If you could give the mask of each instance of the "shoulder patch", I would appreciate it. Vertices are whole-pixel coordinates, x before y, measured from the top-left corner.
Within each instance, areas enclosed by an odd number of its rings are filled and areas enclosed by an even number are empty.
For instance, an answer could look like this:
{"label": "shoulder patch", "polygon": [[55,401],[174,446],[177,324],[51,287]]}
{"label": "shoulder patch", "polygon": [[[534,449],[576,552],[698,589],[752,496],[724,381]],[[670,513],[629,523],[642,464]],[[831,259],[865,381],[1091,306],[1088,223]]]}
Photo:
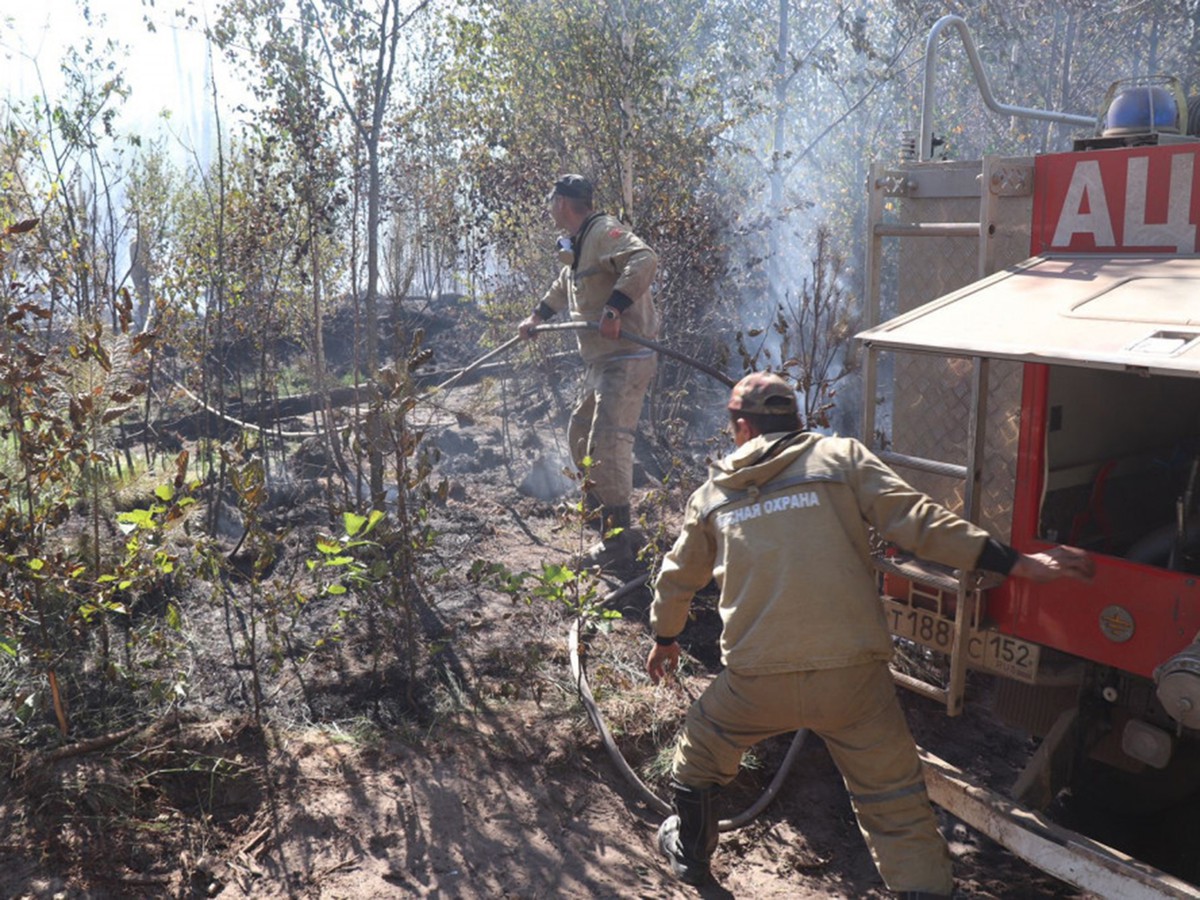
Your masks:
{"label": "shoulder patch", "polygon": [[624,233],[623,229],[614,227],[608,233],[608,238],[617,238],[623,235]]}

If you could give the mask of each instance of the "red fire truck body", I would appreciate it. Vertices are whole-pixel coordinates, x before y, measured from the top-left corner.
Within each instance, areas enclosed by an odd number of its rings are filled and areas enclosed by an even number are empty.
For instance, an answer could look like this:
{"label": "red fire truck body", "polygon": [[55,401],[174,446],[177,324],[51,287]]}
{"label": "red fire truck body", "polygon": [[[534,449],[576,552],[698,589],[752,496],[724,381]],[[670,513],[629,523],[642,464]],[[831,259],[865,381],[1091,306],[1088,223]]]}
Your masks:
{"label": "red fire truck body", "polygon": [[[896,636],[949,658],[940,674],[897,672],[897,680],[961,712],[968,669],[1000,675],[995,707],[1005,719],[1040,736],[1053,734],[1065,753],[1079,749],[1127,771],[1168,768],[1178,747],[1200,731],[1200,452],[1200,202],[1199,143],[1182,135],[1176,140],[1024,158],[990,158],[977,162],[904,161],[872,170],[869,328],[865,332],[866,429],[880,455],[927,492],[1026,552],[1065,542],[1094,552],[1098,570],[1093,582],[979,584],[967,573],[940,572],[891,548],[880,548],[884,610]],[[1031,772],[1017,795],[1043,805],[1054,793],[1043,772]],[[1060,749],[1048,746],[1042,768]]]}
{"label": "red fire truck body", "polygon": [[[1200,797],[1200,236],[1200,97],[1188,104],[1176,79],[1155,75],[1115,82],[1095,117],[1008,106],[995,100],[964,20],[946,15],[935,24],[927,41],[920,128],[906,133],[898,160],[873,164],[868,181],[863,348],[863,436],[877,454],[919,489],[1024,552],[1066,543],[1090,550],[1098,565],[1093,581],[1038,584],[943,569],[880,541],[873,551],[884,615],[896,639],[895,680],[958,715],[967,701],[987,705],[999,720],[1041,739],[1014,784],[977,789],[926,753],[926,780],[934,801],[1049,873],[1102,897],[1200,897],[1200,858],[1195,854],[1193,798]],[[950,29],[960,35],[986,107],[1006,116],[1054,122],[1074,132],[1074,151],[1029,157],[987,156],[980,160],[932,160],[937,57]],[[1127,814],[1153,812],[1166,827],[1153,841],[1153,869],[1042,816],[1065,788]]]}
{"label": "red fire truck body", "polygon": [[[1035,159],[1031,256],[1078,253],[1109,257],[1118,254],[1196,255],[1200,213],[1200,180],[1194,179],[1200,143],[1049,155]],[[989,596],[988,611],[1000,630],[1046,646],[1147,677],[1200,634],[1200,587],[1194,574],[1132,562],[1098,552],[1096,579],[1090,584],[1033,585],[1026,582],[1006,582]],[[1021,436],[1013,514],[1012,543],[1024,550],[1040,549],[1048,544],[1039,526],[1047,463],[1050,366],[1028,363],[1024,372]],[[1200,280],[1172,282],[1167,261],[1148,257],[1153,281],[1167,281],[1158,300],[1162,309],[1125,309],[1109,349],[1119,352],[1129,331],[1174,330],[1191,341],[1200,336]],[[1105,509],[1104,468],[1087,511],[1101,531],[1116,527],[1105,520],[1117,512]],[[1200,375],[1200,352],[1180,374]],[[1078,533],[1055,535],[1062,542],[1080,538]]]}

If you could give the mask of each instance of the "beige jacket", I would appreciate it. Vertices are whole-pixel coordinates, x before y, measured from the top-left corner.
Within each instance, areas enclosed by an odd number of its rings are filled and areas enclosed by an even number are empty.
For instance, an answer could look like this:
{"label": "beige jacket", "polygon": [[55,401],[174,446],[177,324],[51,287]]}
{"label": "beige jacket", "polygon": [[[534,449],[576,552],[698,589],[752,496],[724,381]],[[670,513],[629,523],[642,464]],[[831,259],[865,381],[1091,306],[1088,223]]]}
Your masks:
{"label": "beige jacket", "polygon": [[762,674],[832,668],[891,658],[892,646],[869,559],[868,524],[897,545],[923,558],[961,569],[973,569],[988,537],[986,532],[942,507],[908,485],[857,440],[803,433],[758,436],[712,467],[709,480],[690,497],[681,533],[662,563],[650,617],[655,634],[669,638],[683,631],[693,595],[714,577],[720,590],[722,662],[738,674]]}
{"label": "beige jacket", "polygon": [[[571,320],[597,323],[614,290],[619,290],[634,302],[622,315],[621,331],[652,340],[658,336],[659,316],[649,293],[657,266],[657,255],[624,224],[609,214],[595,214],[585,223],[577,240],[581,245],[576,266],[564,266],[541,301],[558,314],[567,309]],[[577,332],[581,356],[585,362],[591,363],[606,357],[641,355],[651,351],[630,341],[609,341],[594,330]]]}

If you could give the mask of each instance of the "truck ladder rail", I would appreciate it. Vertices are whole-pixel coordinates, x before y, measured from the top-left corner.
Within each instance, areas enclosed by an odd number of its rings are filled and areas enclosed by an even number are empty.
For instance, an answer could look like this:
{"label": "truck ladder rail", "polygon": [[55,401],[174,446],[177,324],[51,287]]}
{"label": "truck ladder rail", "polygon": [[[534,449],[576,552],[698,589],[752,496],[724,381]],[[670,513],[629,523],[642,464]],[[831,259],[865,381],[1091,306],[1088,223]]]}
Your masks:
{"label": "truck ladder rail", "polygon": [[922,749],[921,754],[926,783],[931,801],[1043,872],[1106,900],[1162,900],[1166,898],[1187,898],[1200,900],[1200,889],[1132,858],[1121,852],[1057,825],[1036,812],[1023,807],[1007,798],[967,781],[960,771],[945,761]]}
{"label": "truck ladder rail", "polygon": [[[967,427],[965,464],[955,464],[880,449],[878,455],[886,462],[959,479],[963,482],[962,517],[973,523],[979,524],[983,450],[985,443],[989,359],[973,355],[970,383],[971,406]],[[946,687],[942,688],[893,670],[893,677],[902,686],[945,705],[948,716],[958,716],[963,710],[968,663],[967,644],[969,628],[979,618],[983,594],[977,585],[970,583],[971,573],[959,573],[954,578],[954,585],[933,585],[957,594],[949,659],[949,676]],[[882,225],[881,193],[873,192],[870,215],[874,223],[868,282],[871,299],[868,312],[869,323],[877,321],[879,313],[879,242],[882,236],[894,230]],[[864,395],[870,399],[877,395],[878,349],[868,346],[864,369]],[[944,229],[978,235],[983,232],[982,219],[978,225],[969,226],[959,223],[937,223],[934,230],[900,228],[894,235],[935,234]],[[871,444],[875,435],[874,403],[868,401],[864,406],[864,433]]]}
{"label": "truck ladder rail", "polygon": [[881,460],[894,468],[900,467],[966,480],[968,473],[967,466],[919,457],[886,450],[878,450],[875,455]]}
{"label": "truck ladder rail", "polygon": [[956,592],[960,585],[960,578],[956,570],[906,555],[896,556],[875,556],[872,560],[874,568],[883,574],[893,574],[910,581],[945,592]]}
{"label": "truck ladder rail", "polygon": [[957,598],[953,627],[953,635],[949,658],[949,679],[946,687],[942,688],[892,668],[893,680],[907,689],[944,705],[949,716],[959,715],[963,710],[966,680],[967,662],[965,643],[970,626],[977,624],[982,601],[981,589],[973,573],[957,571],[911,557],[874,556],[872,562],[877,571],[885,574],[895,574],[913,583],[944,592],[954,592]]}
{"label": "truck ladder rail", "polygon": [[874,225],[873,232],[876,236],[901,237],[980,237],[983,227],[977,222],[902,223],[880,222]]}

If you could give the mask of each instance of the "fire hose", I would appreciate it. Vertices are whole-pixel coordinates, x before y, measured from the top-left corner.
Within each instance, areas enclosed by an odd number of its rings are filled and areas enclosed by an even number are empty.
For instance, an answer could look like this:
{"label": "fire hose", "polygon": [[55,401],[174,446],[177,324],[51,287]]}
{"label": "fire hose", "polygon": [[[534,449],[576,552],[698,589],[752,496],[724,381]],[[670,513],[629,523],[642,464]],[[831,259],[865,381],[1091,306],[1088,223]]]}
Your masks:
{"label": "fire hose", "polygon": [[[623,332],[620,338],[651,349],[658,353],[689,365],[711,376],[730,388],[734,386],[734,380],[717,369],[659,342]],[[523,340],[522,336],[517,335],[480,357],[458,372],[417,399],[419,403],[423,402],[448,387],[486,362],[501,355]],[[575,321],[541,324],[530,329],[534,333],[543,333],[569,331],[597,330],[599,326],[595,322]]]}
{"label": "fire hose", "polygon": [[424,402],[441,391],[449,387],[460,379],[486,362],[504,353],[521,341],[522,337],[517,335],[472,362],[449,378],[421,396],[417,398],[417,402]]}
{"label": "fire hose", "polygon": [[[669,815],[672,811],[671,805],[654,793],[642,780],[625,759],[606,724],[597,705],[581,661],[580,618],[572,624],[569,640],[571,670],[580,698],[612,761],[623,776],[649,806],[661,815]],[[796,731],[783,761],[769,785],[752,805],[736,816],[719,821],[719,831],[730,831],[741,827],[759,815],[778,793],[805,741],[807,729]],[[658,342],[623,332],[621,338],[682,362],[707,374],[729,387],[734,387],[734,380],[713,367]],[[484,363],[506,352],[523,339],[519,334],[488,352],[418,399],[422,401],[451,385]],[[599,326],[595,322],[570,321],[560,323],[540,324],[531,329],[534,333],[597,330]],[[645,574],[622,585],[601,599],[601,605],[611,603],[633,590],[644,585],[650,576]]]}
{"label": "fire hose", "polygon": [[[598,708],[581,661],[580,618],[576,618],[571,629],[569,640],[571,670],[580,697],[590,719],[600,735],[610,757],[620,772],[639,795],[653,810],[664,816],[672,813],[672,806],[657,795],[644,783],[621,753]],[[720,820],[718,829],[722,832],[736,830],[758,816],[776,796],[793,765],[805,741],[807,729],[796,730],[785,757],[769,785],[752,805],[736,816]],[[644,574],[623,584],[600,600],[601,605],[609,604],[646,583],[650,574]]]}
{"label": "fire hose", "polygon": [[[694,358],[661,343],[622,331],[620,338],[651,349],[658,353],[689,365],[707,374],[720,381],[727,387],[732,388],[735,383],[733,379],[716,369]],[[582,321],[570,321],[568,322],[541,324],[536,326],[531,330],[537,333],[563,331],[574,331],[595,330],[599,327],[597,323]]]}

